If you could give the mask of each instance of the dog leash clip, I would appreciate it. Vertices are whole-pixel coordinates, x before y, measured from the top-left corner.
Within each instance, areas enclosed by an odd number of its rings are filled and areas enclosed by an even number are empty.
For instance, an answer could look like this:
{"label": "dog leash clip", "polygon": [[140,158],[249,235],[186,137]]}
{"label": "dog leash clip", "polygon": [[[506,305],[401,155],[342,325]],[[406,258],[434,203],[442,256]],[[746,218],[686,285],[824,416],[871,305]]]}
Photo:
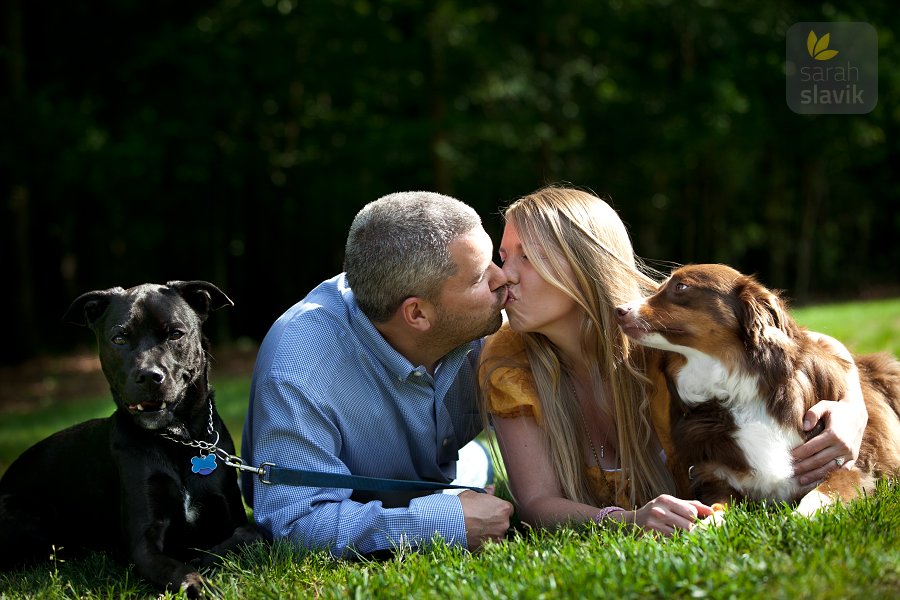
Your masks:
{"label": "dog leash clip", "polygon": [[255,474],[261,478],[263,478],[265,474],[265,468],[268,463],[264,463],[262,466],[258,467],[246,464],[240,457],[225,453],[226,457],[224,459],[225,464],[230,467],[238,469],[240,471],[250,472]]}

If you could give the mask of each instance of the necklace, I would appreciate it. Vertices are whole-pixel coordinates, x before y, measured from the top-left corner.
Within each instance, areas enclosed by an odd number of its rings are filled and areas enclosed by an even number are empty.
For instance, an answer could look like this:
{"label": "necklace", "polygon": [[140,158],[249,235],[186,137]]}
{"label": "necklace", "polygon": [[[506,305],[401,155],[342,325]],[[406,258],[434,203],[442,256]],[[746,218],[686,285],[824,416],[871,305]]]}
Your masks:
{"label": "necklace", "polygon": [[586,437],[597,465],[599,472],[596,480],[599,485],[599,490],[594,487],[594,494],[599,494],[596,499],[598,502],[614,503],[617,497],[616,491],[613,484],[608,480],[601,461],[605,454],[605,448],[601,443],[599,453],[598,453],[588,426],[584,410],[582,407],[575,388],[574,382],[570,380],[569,385],[574,399],[578,406],[579,412]]}
{"label": "necklace", "polygon": [[574,399],[578,405],[580,415],[585,434],[598,468],[603,469],[601,458],[605,458],[605,446],[601,443],[599,454],[598,453],[588,426],[584,410],[578,397],[574,382],[570,382],[570,388],[573,394]]}
{"label": "necklace", "polygon": [[598,467],[602,469],[601,458],[605,458],[605,448],[603,444],[600,445],[600,452],[598,453],[589,429],[583,409],[579,404],[579,410],[581,419],[588,442]]}

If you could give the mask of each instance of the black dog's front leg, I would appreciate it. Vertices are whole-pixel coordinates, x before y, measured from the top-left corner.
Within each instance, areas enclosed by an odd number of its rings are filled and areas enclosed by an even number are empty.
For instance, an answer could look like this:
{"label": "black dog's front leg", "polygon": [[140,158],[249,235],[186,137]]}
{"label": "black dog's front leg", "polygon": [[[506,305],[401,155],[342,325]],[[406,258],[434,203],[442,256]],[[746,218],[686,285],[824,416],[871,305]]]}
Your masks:
{"label": "black dog's front leg", "polygon": [[230,553],[263,540],[260,534],[251,523],[235,528],[231,536],[219,544],[205,551],[202,557],[197,561],[200,568],[208,568],[219,564],[222,557]]}
{"label": "black dog's front leg", "polygon": [[172,537],[179,538],[185,529],[183,493],[175,481],[164,475],[155,475],[144,482],[128,486],[127,498],[124,504],[125,527],[132,560],[139,574],[161,589],[184,590],[189,598],[200,598],[205,584],[200,574],[186,563],[165,553],[168,546],[178,547],[180,542],[170,543]]}
{"label": "black dog's front leg", "polygon": [[[219,564],[220,558],[243,547],[250,545],[263,539],[253,523],[248,523],[237,483],[236,474],[232,471],[222,471],[202,481],[214,484],[205,490],[206,494],[198,497],[204,508],[200,519],[195,524],[194,531],[204,534],[200,557],[191,563],[206,568]],[[218,476],[218,481],[212,478]]]}
{"label": "black dog's front leg", "polygon": [[146,526],[143,536],[134,543],[131,548],[131,559],[134,563],[139,574],[161,589],[167,589],[171,591],[184,590],[189,598],[198,598],[202,596],[204,581],[201,575],[191,566],[167,555],[163,552],[165,533],[173,524],[162,519],[158,519]]}

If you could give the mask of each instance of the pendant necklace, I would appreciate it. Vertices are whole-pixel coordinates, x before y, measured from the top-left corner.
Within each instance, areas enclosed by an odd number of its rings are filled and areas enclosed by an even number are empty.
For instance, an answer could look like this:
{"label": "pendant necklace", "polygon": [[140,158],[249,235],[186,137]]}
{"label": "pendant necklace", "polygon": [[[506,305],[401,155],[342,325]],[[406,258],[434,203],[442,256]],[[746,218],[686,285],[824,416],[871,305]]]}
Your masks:
{"label": "pendant necklace", "polygon": [[570,382],[570,386],[575,402],[577,403],[581,420],[585,434],[598,468],[604,470],[600,459],[605,458],[605,445],[601,443],[599,453],[598,453],[591,434],[586,418],[584,410],[578,397],[574,382]]}

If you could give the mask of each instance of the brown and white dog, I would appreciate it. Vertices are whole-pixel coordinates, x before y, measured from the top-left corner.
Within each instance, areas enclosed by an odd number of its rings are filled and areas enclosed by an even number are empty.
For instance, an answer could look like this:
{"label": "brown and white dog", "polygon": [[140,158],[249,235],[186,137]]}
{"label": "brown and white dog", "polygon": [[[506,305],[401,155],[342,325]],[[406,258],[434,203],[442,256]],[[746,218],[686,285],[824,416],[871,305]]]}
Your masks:
{"label": "brown and white dog", "polygon": [[802,420],[808,409],[821,399],[843,399],[851,363],[837,356],[828,344],[808,335],[789,315],[780,297],[749,277],[725,265],[689,265],[675,270],[654,295],[616,307],[618,322],[623,332],[638,344],[662,350],[650,362],[650,376],[658,382],[652,401],[654,425],[669,456],[669,464],[681,489],[708,504],[744,499],[800,502],[796,510],[808,515],[834,500],[849,501],[863,491],[872,491],[875,480],[889,474],[900,475],[900,362],[885,353],[854,358],[869,418],[857,461],[852,469],[833,470],[817,488],[805,495],[793,475],[791,450],[823,429],[821,423],[809,433],[803,431]]}

